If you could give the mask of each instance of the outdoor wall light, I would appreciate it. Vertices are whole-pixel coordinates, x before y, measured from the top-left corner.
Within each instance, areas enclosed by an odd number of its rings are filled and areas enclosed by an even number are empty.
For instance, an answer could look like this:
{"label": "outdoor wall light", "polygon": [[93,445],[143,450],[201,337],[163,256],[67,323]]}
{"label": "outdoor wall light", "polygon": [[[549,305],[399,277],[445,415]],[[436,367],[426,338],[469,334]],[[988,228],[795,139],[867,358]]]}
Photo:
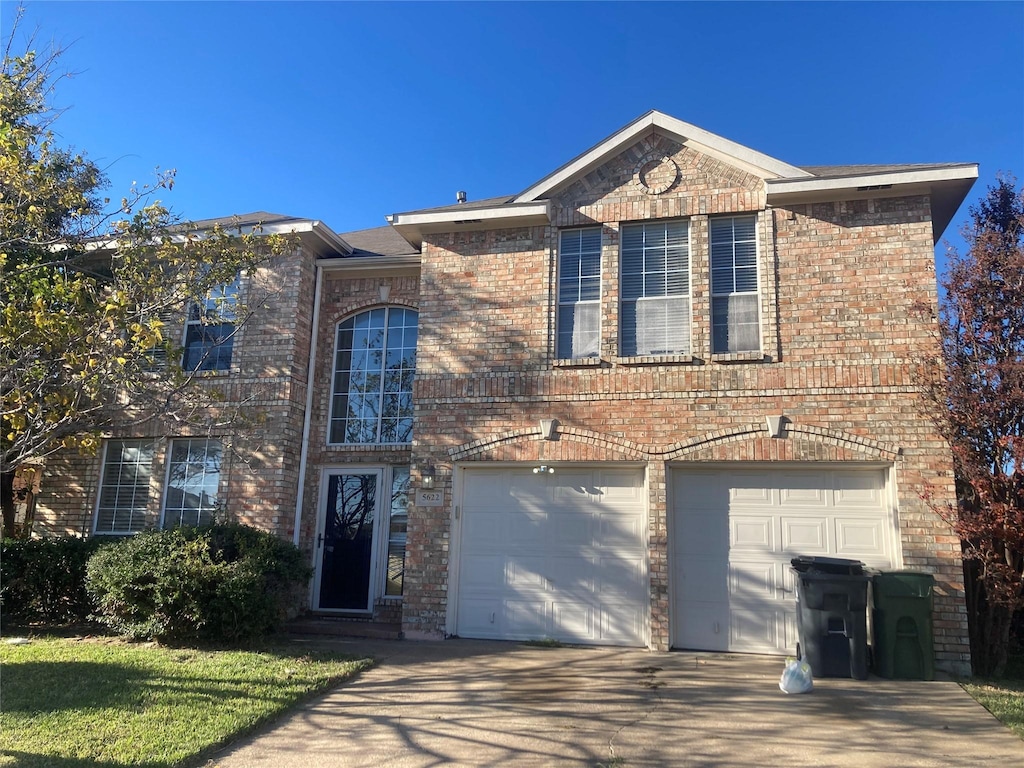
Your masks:
{"label": "outdoor wall light", "polygon": [[555,470],[554,468],[546,465],[541,465],[532,469],[534,474],[554,474]]}
{"label": "outdoor wall light", "polygon": [[421,476],[421,484],[423,489],[429,490],[434,488],[436,472],[434,465],[430,465],[422,469]]}

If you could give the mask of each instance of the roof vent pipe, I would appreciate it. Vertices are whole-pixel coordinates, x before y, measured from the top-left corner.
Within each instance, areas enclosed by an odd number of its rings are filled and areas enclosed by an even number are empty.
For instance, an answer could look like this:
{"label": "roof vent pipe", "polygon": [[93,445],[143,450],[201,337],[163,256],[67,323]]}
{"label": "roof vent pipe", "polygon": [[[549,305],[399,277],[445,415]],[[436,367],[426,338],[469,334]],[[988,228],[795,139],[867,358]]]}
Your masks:
{"label": "roof vent pipe", "polygon": [[467,193],[461,190],[456,192],[457,203],[461,204],[466,202],[467,198]]}

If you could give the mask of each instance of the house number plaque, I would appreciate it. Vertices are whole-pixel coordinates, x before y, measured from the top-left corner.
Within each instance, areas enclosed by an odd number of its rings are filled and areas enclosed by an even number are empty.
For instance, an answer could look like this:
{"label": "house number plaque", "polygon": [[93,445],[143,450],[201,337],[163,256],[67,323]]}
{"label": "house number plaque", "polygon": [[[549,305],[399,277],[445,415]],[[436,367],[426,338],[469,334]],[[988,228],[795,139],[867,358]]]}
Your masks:
{"label": "house number plaque", "polygon": [[415,500],[415,505],[423,507],[439,507],[443,505],[443,491],[439,490],[417,490]]}

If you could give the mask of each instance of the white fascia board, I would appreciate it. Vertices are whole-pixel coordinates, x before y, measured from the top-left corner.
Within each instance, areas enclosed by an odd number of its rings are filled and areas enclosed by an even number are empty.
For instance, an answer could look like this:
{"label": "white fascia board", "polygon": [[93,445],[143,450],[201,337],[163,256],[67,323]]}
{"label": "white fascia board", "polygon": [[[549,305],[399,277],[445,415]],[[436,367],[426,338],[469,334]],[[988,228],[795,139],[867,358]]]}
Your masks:
{"label": "white fascia board", "polygon": [[386,219],[400,235],[416,248],[421,246],[424,234],[458,231],[466,231],[542,225],[549,223],[551,218],[549,200],[523,204],[510,203],[486,208],[451,209],[439,212],[410,213],[389,215]]}
{"label": "white fascia board", "polygon": [[485,208],[451,209],[440,212],[394,214],[386,218],[395,227],[408,226],[429,227],[435,225],[488,222],[506,219],[541,217],[549,218],[550,204],[546,201],[524,204],[509,204]]}
{"label": "white fascia board", "polygon": [[[321,222],[313,220],[294,220],[283,222],[276,222],[264,225],[247,225],[240,227],[222,227],[229,235],[244,234],[268,235],[279,234],[294,234],[304,239],[313,238],[313,252],[319,255],[325,253],[339,253],[350,254],[354,250],[346,241]],[[94,240],[86,245],[86,251],[114,250],[118,242],[116,238]],[[200,235],[211,230],[211,227],[187,232],[174,232],[169,236],[171,241],[177,243],[185,242],[190,236]]]}
{"label": "white fascia board", "polygon": [[391,271],[400,269],[419,268],[421,261],[421,254],[406,254],[397,256],[364,256],[333,258],[321,258],[316,261],[316,266],[328,272],[343,271]]}
{"label": "white fascia board", "polygon": [[813,196],[817,193],[823,193],[845,191],[856,191],[864,187],[899,186],[920,184],[927,185],[943,182],[973,180],[978,178],[978,164],[966,164],[953,167],[896,171],[840,177],[814,177],[807,179],[770,179],[766,181],[766,191],[769,202],[784,196],[788,198],[807,196]]}
{"label": "white fascia board", "polygon": [[765,178],[777,176],[791,178],[811,177],[810,173],[695,126],[655,110],[639,118],[536,183],[514,199],[515,203],[533,201],[556,190],[578,176],[583,174],[630,146],[645,135],[657,130],[695,149]]}

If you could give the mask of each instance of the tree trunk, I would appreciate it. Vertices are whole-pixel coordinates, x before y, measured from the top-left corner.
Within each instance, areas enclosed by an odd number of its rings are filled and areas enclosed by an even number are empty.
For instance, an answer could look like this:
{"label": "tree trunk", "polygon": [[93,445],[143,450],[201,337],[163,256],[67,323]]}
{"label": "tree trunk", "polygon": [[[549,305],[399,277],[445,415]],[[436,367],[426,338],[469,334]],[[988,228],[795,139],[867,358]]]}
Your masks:
{"label": "tree trunk", "polygon": [[14,471],[0,473],[0,509],[2,509],[2,536],[6,538],[15,537],[17,533],[16,518],[16,507],[14,491],[14,485],[15,475]]}
{"label": "tree trunk", "polygon": [[980,577],[979,564],[975,561],[964,560],[965,589],[968,617],[973,673],[981,677],[1000,678],[1004,675],[1007,663],[1013,615],[1006,607],[991,604],[986,597],[984,582]]}

